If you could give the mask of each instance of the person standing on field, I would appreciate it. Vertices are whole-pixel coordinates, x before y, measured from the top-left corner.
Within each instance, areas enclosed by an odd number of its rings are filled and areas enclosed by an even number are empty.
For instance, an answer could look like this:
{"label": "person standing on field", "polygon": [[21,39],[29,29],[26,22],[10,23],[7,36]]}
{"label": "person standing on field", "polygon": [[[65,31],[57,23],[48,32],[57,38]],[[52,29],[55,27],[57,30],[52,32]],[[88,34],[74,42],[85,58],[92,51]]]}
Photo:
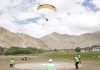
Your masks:
{"label": "person standing on field", "polygon": [[79,69],[78,65],[79,63],[79,59],[76,55],[74,58],[75,64],[75,68],[78,69]]}
{"label": "person standing on field", "polygon": [[27,56],[26,54],[24,60],[27,61]]}
{"label": "person standing on field", "polygon": [[15,60],[13,58],[11,59],[9,65],[10,63],[10,67],[14,67],[15,63]]}
{"label": "person standing on field", "polygon": [[52,59],[49,59],[49,62],[46,66],[46,70],[56,70],[55,67],[56,66],[52,63]]}
{"label": "person standing on field", "polygon": [[80,65],[81,63],[81,57],[79,53],[77,56],[79,60]]}

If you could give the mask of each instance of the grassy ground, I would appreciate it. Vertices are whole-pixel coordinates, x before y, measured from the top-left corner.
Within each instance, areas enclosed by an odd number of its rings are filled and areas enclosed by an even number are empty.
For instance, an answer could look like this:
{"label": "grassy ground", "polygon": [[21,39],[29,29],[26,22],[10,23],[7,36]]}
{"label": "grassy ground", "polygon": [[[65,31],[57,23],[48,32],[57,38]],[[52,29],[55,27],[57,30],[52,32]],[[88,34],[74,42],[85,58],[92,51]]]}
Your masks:
{"label": "grassy ground", "polygon": [[[65,59],[69,60],[73,60],[74,56],[78,54],[74,52],[69,53],[71,52],[63,52],[59,51],[61,52],[57,51],[56,52],[54,51],[52,52],[47,52],[44,54],[42,54],[38,55],[42,57],[40,58],[42,58],[46,59],[44,58],[49,59],[50,58],[54,59],[67,60]],[[82,60],[87,61],[100,61],[100,53],[86,52],[88,53],[80,53],[81,57]]]}
{"label": "grassy ground", "polygon": [[[58,62],[56,61],[63,62],[70,62],[74,64],[73,57],[75,54],[75,53],[64,52],[60,52],[56,51],[57,52],[48,52],[40,54],[30,55],[27,56],[28,60],[28,61],[21,60],[25,57],[23,55],[11,56],[0,56],[0,70],[19,70],[21,69],[11,68],[9,66],[9,60],[12,58],[14,58],[16,62],[16,64],[19,63],[36,62],[47,62],[50,57],[51,59],[52,57],[53,61]],[[82,67],[78,70],[100,70],[100,57],[99,59],[100,53],[81,53],[82,61],[82,65],[81,63]],[[74,69],[69,69],[72,70],[76,70]],[[65,68],[64,70],[66,70]]]}

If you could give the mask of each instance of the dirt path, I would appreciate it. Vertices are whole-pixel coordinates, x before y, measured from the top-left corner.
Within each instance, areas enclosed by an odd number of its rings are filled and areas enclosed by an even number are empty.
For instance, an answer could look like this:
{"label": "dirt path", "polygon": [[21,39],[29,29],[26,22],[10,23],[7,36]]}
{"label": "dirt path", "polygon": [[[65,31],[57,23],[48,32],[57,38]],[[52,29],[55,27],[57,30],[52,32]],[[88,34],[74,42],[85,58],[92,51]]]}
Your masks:
{"label": "dirt path", "polygon": [[[36,62],[32,63],[25,63],[17,64],[16,63],[15,68],[22,69],[26,69],[39,70],[45,70],[46,64],[49,64],[46,62]],[[71,63],[67,62],[54,62],[55,68],[58,70],[65,69],[69,70],[68,69],[74,68],[74,64],[70,62]],[[81,64],[81,66],[82,66],[82,65]]]}

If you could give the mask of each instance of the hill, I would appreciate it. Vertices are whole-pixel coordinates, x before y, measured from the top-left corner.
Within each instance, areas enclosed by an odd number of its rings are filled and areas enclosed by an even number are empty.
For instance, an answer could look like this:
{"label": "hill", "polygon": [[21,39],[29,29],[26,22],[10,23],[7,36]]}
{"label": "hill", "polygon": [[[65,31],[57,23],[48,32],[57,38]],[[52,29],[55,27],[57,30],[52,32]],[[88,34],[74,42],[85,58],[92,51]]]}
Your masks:
{"label": "hill", "polygon": [[28,47],[32,47],[46,49],[73,49],[77,47],[85,48],[86,47],[90,47],[94,45],[100,45],[100,32],[98,32],[88,33],[76,36],[75,35],[61,34],[54,32],[39,39],[37,38],[35,38],[26,34],[21,33],[17,33],[11,32],[6,29],[2,27],[0,27],[0,46],[5,48],[14,47],[12,46],[19,47],[25,47],[23,48]]}
{"label": "hill", "polygon": [[38,39],[28,35],[21,33],[15,33],[11,32],[6,29],[2,27],[0,27],[0,46],[6,48],[8,48],[13,46],[20,47],[25,47],[23,48],[28,47],[32,47],[41,48],[45,49],[46,48],[46,44],[42,41]]}
{"label": "hill", "polygon": [[54,33],[56,32],[52,33],[48,35],[41,38],[41,39],[45,44],[46,42],[46,44],[48,47],[48,49],[72,49],[78,47],[85,48],[86,47],[90,47],[94,45],[100,45],[100,32],[96,32],[83,34],[78,36],[64,34]]}

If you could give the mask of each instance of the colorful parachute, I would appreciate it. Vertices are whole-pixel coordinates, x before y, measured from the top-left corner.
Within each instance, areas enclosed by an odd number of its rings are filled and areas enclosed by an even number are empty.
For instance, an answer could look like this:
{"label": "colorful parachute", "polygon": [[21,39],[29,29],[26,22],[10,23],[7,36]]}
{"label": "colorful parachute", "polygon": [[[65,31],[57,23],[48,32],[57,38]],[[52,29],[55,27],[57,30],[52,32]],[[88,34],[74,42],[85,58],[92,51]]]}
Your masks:
{"label": "colorful parachute", "polygon": [[47,4],[41,4],[43,5],[39,5],[37,8],[37,10],[41,9],[45,9],[45,8],[53,10],[55,12],[57,12],[56,6],[55,8],[53,5]]}

